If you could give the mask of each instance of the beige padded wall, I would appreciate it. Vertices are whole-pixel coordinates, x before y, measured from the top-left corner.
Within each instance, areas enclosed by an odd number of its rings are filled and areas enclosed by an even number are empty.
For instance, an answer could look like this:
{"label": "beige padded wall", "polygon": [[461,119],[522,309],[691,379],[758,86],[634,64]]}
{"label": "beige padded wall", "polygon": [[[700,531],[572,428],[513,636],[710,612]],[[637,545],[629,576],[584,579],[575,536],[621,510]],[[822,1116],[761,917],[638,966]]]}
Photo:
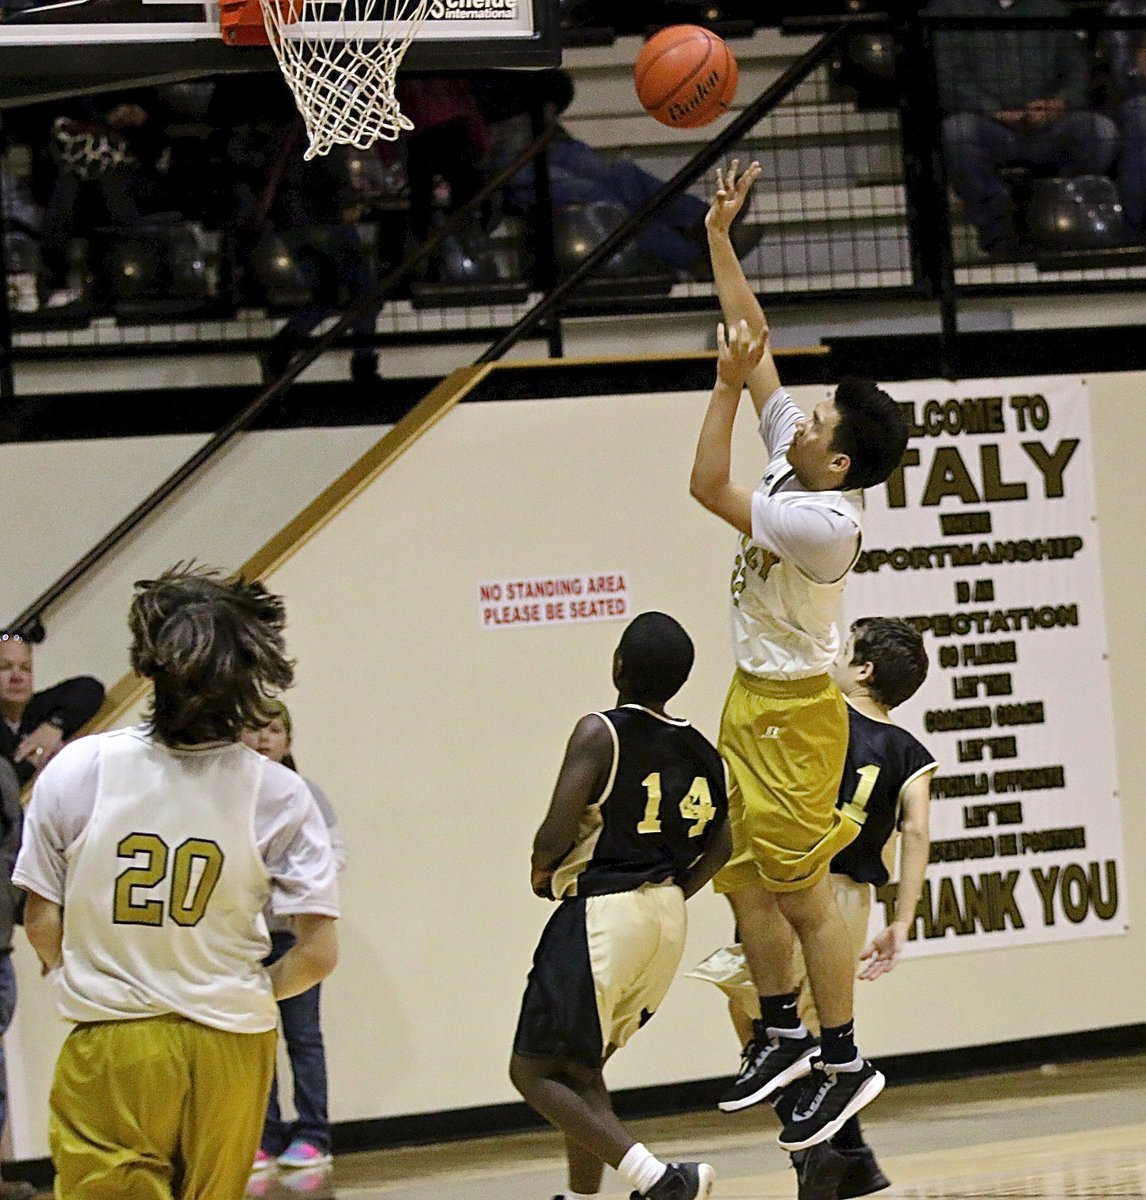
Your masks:
{"label": "beige padded wall", "polygon": [[[42,687],[76,674],[93,674],[110,685],[128,669],[125,599],[135,578],[147,577],[182,556],[238,564],[379,438],[384,429],[356,427],[346,429],[257,431],[238,437],[47,614],[48,638],[36,651],[36,679]],[[0,443],[0,473],[7,496],[26,498],[7,535],[19,569],[0,572],[0,625],[13,619],[204,443],[198,435],[80,440],[75,442]]]}
{"label": "beige padded wall", "polygon": [[[620,626],[487,632],[477,628],[476,582],[519,574],[622,568],[631,572],[634,608],[663,607],[678,615],[696,636],[701,661],[680,703],[707,731],[714,731],[729,667],[725,592],[733,538],[689,499],[685,485],[704,396],[677,395],[467,406],[455,413],[274,577],[292,604],[295,649],[300,658],[299,728],[322,749],[322,769],[300,744],[301,761],[341,800],[373,775],[371,811],[344,811],[352,846],[379,844],[382,861],[355,859],[347,878],[348,946],[371,945],[382,986],[374,1011],[362,1013],[382,1054],[372,1063],[349,1025],[331,1046],[332,1064],[347,1093],[334,1107],[345,1116],[416,1111],[511,1099],[503,1065],[529,952],[545,914],[525,886],[528,845],[573,720],[602,701],[603,672]],[[1146,1020],[1142,935],[918,961],[859,993],[864,1044],[875,1054],[958,1046]],[[629,1086],[709,1076],[733,1067],[735,1055],[718,995],[698,983],[682,979],[659,1016],[609,1070],[614,1085]],[[1096,380],[1094,401],[1107,575],[1135,537],[1102,461],[1109,442],[1119,445],[1142,397]],[[331,744],[366,718],[329,701],[341,670],[351,697],[378,691],[377,725],[364,730],[364,752],[331,755]],[[707,895],[694,904],[689,957],[703,955],[728,934],[724,904]],[[1122,764],[1128,864],[1139,861],[1144,840],[1132,762]],[[1142,654],[1133,609],[1110,603],[1111,644]],[[330,986],[331,1005],[367,998],[366,980],[350,960]],[[1127,727],[1132,674],[1119,697],[1120,742],[1126,753],[1137,743]],[[741,477],[750,478],[757,459],[747,421],[741,431]],[[387,1084],[361,1109],[353,1079],[367,1083],[379,1068]],[[1064,1002],[1092,972],[1096,985],[1077,1010]],[[365,628],[337,610],[358,603],[370,616]],[[341,650],[329,644],[345,624],[361,631]],[[396,858],[383,845],[391,831],[406,851]],[[378,937],[356,929],[368,911]]]}
{"label": "beige padded wall", "polygon": [[[300,673],[295,704],[300,765],[324,785],[341,814],[352,855],[346,879],[345,968],[328,988],[330,1010],[355,1015],[329,1038],[338,1116],[359,1117],[493,1103],[512,1098],[504,1070],[530,953],[549,908],[528,890],[528,844],[548,799],[568,734],[583,712],[613,703],[609,664],[624,623],[490,631],[479,627],[478,582],[520,576],[625,571],[634,611],[657,607],[675,614],[697,639],[699,663],[677,706],[713,735],[728,671],[724,593],[732,539],[686,493],[694,430],[704,397],[679,395],[466,405],[455,411],[272,577],[287,597]],[[721,1024],[717,996],[696,982],[682,984],[655,1023],[677,1052],[617,1059],[616,1082],[663,1082],[730,1068],[737,1055]],[[700,956],[729,935],[725,904],[708,895],[696,903],[689,955]],[[715,1066],[696,1051],[698,1039],[720,1047]]]}
{"label": "beige padded wall", "polygon": [[[622,623],[490,631],[479,628],[477,585],[480,580],[596,570],[627,571],[633,611],[657,606],[678,615],[697,641],[698,665],[676,707],[713,735],[729,671],[726,590],[734,537],[687,497],[687,475],[706,397],[692,394],[463,405],[455,410],[270,577],[287,598],[300,683],[291,697],[300,767],[325,787],[342,819],[352,858],[344,879],[343,960],[324,990],[332,1117],[337,1121],[491,1104],[514,1099],[504,1069],[530,953],[548,910],[528,892],[528,842],[546,804],[568,732],[583,711],[610,703],[608,664]],[[1146,938],[1135,918],[1138,884],[1134,869],[1146,854],[1145,753],[1140,728],[1146,667],[1140,597],[1146,592],[1134,447],[1146,430],[1146,378],[1139,375],[1091,379],[1099,498],[1131,911],[1129,936],[921,960],[858,992],[862,1044],[875,1055],[975,1044],[1146,1021]],[[608,1069],[613,1086],[636,1086],[715,1076],[735,1068],[736,1051],[719,996],[707,985],[680,979],[655,1020]],[[56,1034],[47,1015],[48,997],[22,956],[22,1009],[14,1036],[19,1042],[17,1156],[44,1154],[43,1108]],[[727,939],[730,923],[725,903],[706,893],[694,901],[686,965]],[[749,421],[739,427],[737,474],[748,482],[760,463]],[[806,404],[824,394],[812,388],[797,391]]]}

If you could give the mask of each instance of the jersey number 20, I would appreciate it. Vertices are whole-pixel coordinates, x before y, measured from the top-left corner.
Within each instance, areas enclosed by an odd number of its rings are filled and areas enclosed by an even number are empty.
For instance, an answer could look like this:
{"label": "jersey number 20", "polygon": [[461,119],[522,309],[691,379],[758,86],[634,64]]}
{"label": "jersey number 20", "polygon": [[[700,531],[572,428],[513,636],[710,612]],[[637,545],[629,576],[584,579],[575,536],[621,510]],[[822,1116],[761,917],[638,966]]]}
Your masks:
{"label": "jersey number 20", "polygon": [[116,924],[159,926],[165,921],[164,902],[158,898],[136,899],[136,889],[154,889],[166,879],[170,861],[171,877],[167,908],[171,920],[182,927],[193,927],[201,921],[220,876],[224,860],[223,850],[213,841],[191,838],[180,844],[172,855],[167,845],[159,836],[149,833],[132,833],[117,844],[117,856],[136,860],[143,855],[144,861],[121,872],[116,878],[113,919]]}
{"label": "jersey number 20", "polygon": [[[711,794],[707,780],[702,777],[696,777],[679,805],[679,813],[684,820],[694,822],[688,832],[689,838],[700,836],[708,824],[717,814],[711,800]],[[637,833],[657,833],[661,831],[660,809],[662,800],[660,772],[653,772],[642,781],[647,794],[647,801],[643,818],[637,825]]]}

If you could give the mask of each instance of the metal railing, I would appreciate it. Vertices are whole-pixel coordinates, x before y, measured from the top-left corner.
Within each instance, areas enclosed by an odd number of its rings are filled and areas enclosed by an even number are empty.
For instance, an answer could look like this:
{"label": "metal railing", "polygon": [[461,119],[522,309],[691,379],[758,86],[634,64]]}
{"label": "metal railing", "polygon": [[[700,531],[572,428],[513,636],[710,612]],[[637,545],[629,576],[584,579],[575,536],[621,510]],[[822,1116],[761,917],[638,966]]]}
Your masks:
{"label": "metal railing", "polygon": [[[903,217],[910,256],[910,294],[936,305],[940,334],[940,359],[943,373],[953,378],[959,374],[959,309],[961,298],[984,288],[999,296],[1033,290],[1029,280],[1000,275],[977,285],[957,256],[952,234],[952,209],[939,133],[941,115],[934,79],[936,33],[979,27],[974,19],[905,14],[802,19],[792,27],[821,35],[815,43],[664,184],[663,188],[623,222],[568,275],[556,280],[551,245],[541,255],[543,277],[555,280],[553,285],[476,359],[477,364],[496,362],[520,341],[542,329],[550,339],[551,353],[560,354],[560,317],[577,309],[579,289],[631,240],[642,224],[672,197],[685,191],[771,115],[821,68],[838,59],[848,37],[881,32],[890,36],[895,49],[894,102],[906,203]],[[322,334],[298,351],[284,374],[263,390],[87,553],[13,620],[16,627],[36,620],[120,544],[163,503],[278,398],[307,367],[342,338],[360,316],[379,307],[397,286],[519,169],[533,159],[539,212],[536,228],[552,227],[543,148],[556,131],[542,128],[535,115],[535,141],[379,283],[373,294],[347,310]],[[1146,29],[1146,18],[1109,20],[1097,14],[1088,18],[1022,20],[1000,17],[991,28],[1063,28],[1096,32],[1111,27]],[[1144,282],[1119,276],[1084,280],[1082,286],[1095,289],[1140,288]],[[684,299],[693,308],[713,305],[711,291]],[[790,296],[767,284],[761,291],[770,303]],[[1050,280],[1046,287],[1079,288],[1079,282]],[[785,137],[798,142],[799,124]],[[886,295],[875,287],[864,295]]]}
{"label": "metal railing", "polygon": [[[552,125],[541,129],[534,141],[439,227],[404,261],[381,281],[373,294],[345,311],[325,332],[298,351],[283,374],[266,387],[85,554],[8,623],[7,628],[19,629],[44,618],[46,611],[119,546],[166,501],[290,387],[296,378],[351,328],[358,317],[377,308],[387,295],[446,239],[464,225],[492,193],[532,160],[540,203],[548,202],[543,153],[556,128]],[[496,361],[546,321],[569,296],[630,240],[647,216],[700,177],[769,110],[832,54],[843,32],[842,26],[827,34],[742,112],[739,117],[693,157],[661,190],[619,227],[546,295],[509,331],[475,361],[480,364]]]}

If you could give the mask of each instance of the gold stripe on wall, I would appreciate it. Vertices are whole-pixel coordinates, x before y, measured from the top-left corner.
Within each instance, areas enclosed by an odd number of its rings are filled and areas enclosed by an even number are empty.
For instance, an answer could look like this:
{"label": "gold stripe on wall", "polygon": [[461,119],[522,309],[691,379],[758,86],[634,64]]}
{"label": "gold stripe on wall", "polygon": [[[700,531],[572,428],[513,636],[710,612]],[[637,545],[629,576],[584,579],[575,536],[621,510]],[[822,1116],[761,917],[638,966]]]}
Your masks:
{"label": "gold stripe on wall", "polygon": [[[670,355],[601,356],[572,359],[515,359],[511,361],[458,368],[441,381],[376,443],[241,566],[240,572],[249,578],[267,579],[345,508],[384,471],[398,459],[494,371],[546,368],[556,370],[588,365],[648,362],[715,360],[712,350]],[[109,689],[103,707],[81,732],[92,733],[111,727],[142,699],[149,685],[130,671]],[[828,346],[776,349],[775,357],[818,356],[829,354]]]}
{"label": "gold stripe on wall", "polygon": [[444,379],[386,434],[246,562],[240,571],[248,577],[264,580],[290,558],[435,425],[496,367],[492,364],[457,369]]}
{"label": "gold stripe on wall", "polygon": [[[291,557],[438,422],[495,368],[494,363],[457,369],[439,383],[380,439],[239,568],[249,578],[264,579]],[[94,718],[79,733],[95,733],[112,727],[146,695],[150,684],[130,671],[108,689],[104,704]]]}

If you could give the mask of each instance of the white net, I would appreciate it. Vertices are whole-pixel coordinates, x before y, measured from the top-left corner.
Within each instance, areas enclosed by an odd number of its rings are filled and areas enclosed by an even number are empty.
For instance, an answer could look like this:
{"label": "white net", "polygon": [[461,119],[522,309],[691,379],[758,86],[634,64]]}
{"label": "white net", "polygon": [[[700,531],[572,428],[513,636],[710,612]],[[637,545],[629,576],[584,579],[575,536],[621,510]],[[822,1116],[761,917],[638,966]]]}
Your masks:
{"label": "white net", "polygon": [[365,149],[378,140],[393,140],[414,126],[401,112],[395,93],[396,73],[408,47],[428,13],[431,0],[260,0],[268,37],[305,122],[309,143],[305,158],[327,153],[338,143]]}

